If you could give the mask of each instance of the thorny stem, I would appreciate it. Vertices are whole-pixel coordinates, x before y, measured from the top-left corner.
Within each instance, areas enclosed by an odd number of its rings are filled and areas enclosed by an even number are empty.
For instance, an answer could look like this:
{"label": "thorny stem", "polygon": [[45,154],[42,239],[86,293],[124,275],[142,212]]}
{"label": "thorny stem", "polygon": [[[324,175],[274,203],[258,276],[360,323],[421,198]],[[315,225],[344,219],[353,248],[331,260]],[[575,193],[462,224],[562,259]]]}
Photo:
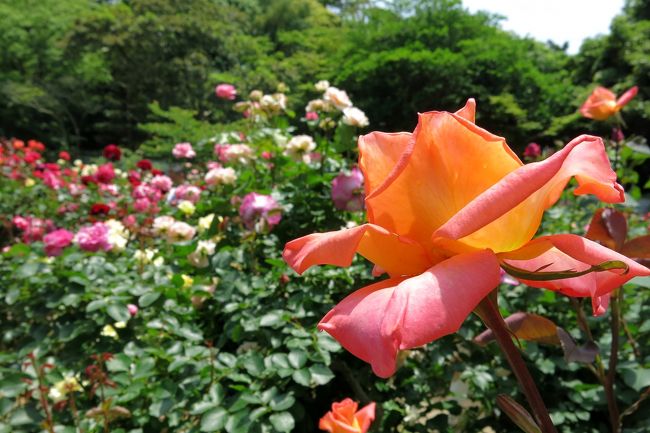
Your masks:
{"label": "thorny stem", "polygon": [[620,302],[619,304],[621,290],[619,289],[612,295],[611,302],[611,339],[610,356],[607,374],[605,384],[605,391],[607,398],[609,414],[613,433],[620,433],[619,413],[619,409],[617,404],[614,386],[618,356],[619,343],[620,323]]}
{"label": "thorny stem", "polygon": [[498,309],[496,302],[497,291],[495,290],[481,301],[475,310],[475,312],[481,319],[487,327],[493,331],[495,338],[507,360],[519,383],[520,387],[524,394],[533,412],[535,419],[543,433],[557,433],[543,400],[522,358],[520,353],[513,342],[511,334]]}

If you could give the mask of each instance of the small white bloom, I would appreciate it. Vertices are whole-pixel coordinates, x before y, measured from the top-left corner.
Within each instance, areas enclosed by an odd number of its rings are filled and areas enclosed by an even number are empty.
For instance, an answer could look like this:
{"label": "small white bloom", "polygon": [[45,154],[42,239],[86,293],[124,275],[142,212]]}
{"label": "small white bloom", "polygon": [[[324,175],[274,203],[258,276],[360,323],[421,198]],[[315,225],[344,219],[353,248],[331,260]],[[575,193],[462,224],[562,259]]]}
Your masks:
{"label": "small white bloom", "polygon": [[206,184],[213,186],[231,184],[235,182],[237,178],[237,174],[234,169],[230,167],[224,168],[216,168],[212,169],[206,174],[205,179]]}
{"label": "small white bloom", "polygon": [[329,81],[325,80],[319,80],[315,85],[315,89],[318,91],[324,92],[325,91],[330,87],[330,85]]}
{"label": "small white bloom", "polygon": [[368,126],[369,122],[368,118],[363,111],[355,107],[349,107],[343,109],[343,116],[342,120],[345,124],[361,128]]}
{"label": "small white bloom", "polygon": [[340,110],[352,106],[352,103],[346,92],[335,87],[329,87],[325,92],[324,99],[332,104]]}
{"label": "small white bloom", "polygon": [[310,153],[316,148],[316,144],[311,136],[305,135],[299,135],[294,137],[286,144],[284,154],[297,161],[302,161],[306,163],[311,162],[311,158]]}

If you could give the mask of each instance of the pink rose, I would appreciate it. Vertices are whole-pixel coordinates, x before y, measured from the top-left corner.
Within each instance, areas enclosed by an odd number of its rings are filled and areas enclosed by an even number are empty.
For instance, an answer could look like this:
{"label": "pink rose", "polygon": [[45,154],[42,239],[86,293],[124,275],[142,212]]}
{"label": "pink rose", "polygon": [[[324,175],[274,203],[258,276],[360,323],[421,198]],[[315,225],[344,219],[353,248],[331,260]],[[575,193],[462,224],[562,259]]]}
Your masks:
{"label": "pink rose", "polygon": [[127,307],[127,309],[131,317],[133,317],[138,313],[139,309],[135,304],[128,304]]}
{"label": "pink rose", "polygon": [[171,178],[165,175],[155,175],[151,180],[151,185],[155,188],[162,192],[166,192],[170,190],[173,186],[173,182]]}
{"label": "pink rose", "polygon": [[215,89],[215,93],[218,98],[226,100],[234,100],[237,94],[236,88],[230,84],[219,84]]}
{"label": "pink rose", "polygon": [[109,251],[112,247],[108,239],[108,228],[103,222],[98,222],[90,226],[82,227],[77,233],[74,239],[81,249],[85,251],[96,252],[100,250]]}
{"label": "pink rose", "polygon": [[335,206],[338,210],[355,211],[359,211],[363,209],[364,205],[363,178],[362,172],[355,166],[350,172],[350,174],[340,173],[332,182],[331,196]]}
{"label": "pink rose", "polygon": [[112,182],[115,177],[115,174],[112,163],[108,163],[106,164],[100,165],[95,173],[94,178],[98,183],[108,184]]}
{"label": "pink rose", "polygon": [[56,256],[60,255],[63,249],[71,244],[74,237],[73,233],[67,230],[63,229],[58,229],[44,236],[43,240],[45,253],[49,256]]}
{"label": "pink rose", "polygon": [[239,213],[245,226],[249,229],[258,229],[260,223],[262,230],[271,229],[281,221],[281,209],[278,203],[269,195],[264,195],[253,192],[245,196],[239,208]]}
{"label": "pink rose", "polygon": [[193,158],[197,155],[193,149],[191,144],[187,142],[182,142],[184,143],[179,143],[175,145],[172,151],[173,156],[178,159],[184,158],[189,159]]}
{"label": "pink rose", "polygon": [[533,159],[538,157],[541,156],[542,152],[541,146],[536,143],[532,142],[527,145],[527,146],[524,151],[523,157],[528,158],[529,158]]}

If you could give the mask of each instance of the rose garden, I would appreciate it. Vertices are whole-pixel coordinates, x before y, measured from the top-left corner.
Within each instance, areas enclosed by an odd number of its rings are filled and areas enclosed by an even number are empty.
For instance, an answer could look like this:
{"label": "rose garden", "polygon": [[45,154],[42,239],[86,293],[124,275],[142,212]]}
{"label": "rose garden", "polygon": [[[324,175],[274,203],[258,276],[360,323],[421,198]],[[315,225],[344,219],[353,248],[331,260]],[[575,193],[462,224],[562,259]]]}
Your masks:
{"label": "rose garden", "polygon": [[[432,1],[413,6],[414,14],[368,2],[303,2],[310,11],[301,30],[319,49],[298,43],[291,27],[260,37],[253,29],[223,43],[240,57],[229,66],[208,65],[203,80],[170,79],[169,83],[191,83],[197,106],[168,102],[141,89],[143,115],[136,108],[136,96],[124,95],[171,70],[197,72],[182,61],[112,87],[108,84],[133,72],[117,65],[136,35],[119,39],[117,26],[104,34],[101,25],[182,16],[191,25],[152,51],[153,58],[194,31],[207,31],[208,16],[230,13],[234,21],[267,13],[264,26],[283,14],[281,0],[250,8],[229,1],[212,9],[205,0],[205,17],[161,1],[109,2],[80,13],[71,7],[53,15],[76,16],[74,23],[49,29],[48,48],[90,47],[100,35],[107,53],[115,42],[120,56],[100,61],[63,51],[57,62],[72,62],[45,81],[30,80],[8,60],[0,62],[0,432],[650,432],[650,235],[648,233],[648,84],[638,42],[616,45],[621,37],[648,36],[647,4],[629,1],[610,34],[573,57],[534,41],[535,50],[554,60],[543,65],[533,60],[504,81],[547,96],[527,100],[527,96],[492,85],[502,79],[485,71],[448,92],[425,85],[408,94],[411,83],[386,84],[456,50],[466,49],[473,39],[463,36],[444,53],[433,46],[404,56],[404,40],[381,59],[356,55],[372,45],[352,25],[415,28],[416,21],[452,22],[464,36],[478,29],[512,45],[531,42],[503,32],[483,14],[472,15],[458,1]],[[308,30],[340,29],[353,63],[302,72],[329,45]],[[0,39],[17,55],[26,13],[13,1],[2,7],[17,25],[0,32]],[[621,49],[621,71],[615,65],[573,81],[563,75],[568,67],[595,70]],[[102,95],[94,112],[91,99],[56,97],[87,89]],[[112,78],[99,84],[103,66]],[[24,24],[25,34],[34,36],[36,27]],[[65,88],[73,75],[82,85]],[[546,117],[548,106],[563,107]]]}

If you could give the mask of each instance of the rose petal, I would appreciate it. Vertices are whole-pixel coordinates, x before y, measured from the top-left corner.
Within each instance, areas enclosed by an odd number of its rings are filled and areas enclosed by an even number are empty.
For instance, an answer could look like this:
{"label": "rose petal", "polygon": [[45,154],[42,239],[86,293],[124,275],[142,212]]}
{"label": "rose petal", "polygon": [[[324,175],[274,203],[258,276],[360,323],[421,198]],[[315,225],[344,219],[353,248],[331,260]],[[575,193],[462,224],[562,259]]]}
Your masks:
{"label": "rose petal", "polygon": [[544,211],[557,201],[570,178],[575,176],[579,185],[574,194],[595,194],[600,200],[610,203],[624,202],[623,188],[616,182],[616,175],[612,170],[601,138],[584,135],[573,140],[560,151],[543,161],[525,165],[512,172],[481,194],[437,230],[434,236],[461,240],[464,243],[479,248],[490,248],[497,252],[515,250],[530,240],[537,230]]}
{"label": "rose petal", "polygon": [[391,176],[391,172],[398,170],[397,166],[400,159],[404,153],[409,148],[409,144],[413,138],[411,133],[389,133],[373,132],[366,135],[360,136],[358,142],[360,155],[359,160],[359,166],[363,173],[364,177],[364,182],[365,194],[367,197],[387,181]]}
{"label": "rose petal", "polygon": [[476,123],[475,122],[476,102],[474,98],[467,99],[466,105],[462,108],[455,112],[456,115],[461,117],[467,120],[472,123]]}
{"label": "rose petal", "polygon": [[364,224],[357,227],[332,232],[311,234],[291,241],[286,244],[283,254],[284,260],[297,272],[301,274],[311,266],[322,264],[336,265],[345,267],[350,265],[356,251],[392,276],[409,275],[417,275],[438,261],[443,257],[428,256],[425,250],[419,244],[389,232],[383,228],[372,224]]}
{"label": "rose petal", "polygon": [[624,256],[597,243],[577,235],[564,234],[540,237],[532,241],[521,250],[528,249],[533,244],[547,244],[550,248],[536,257],[519,260],[514,259],[517,255],[517,250],[499,257],[507,256],[506,263],[516,267],[530,271],[534,271],[544,266],[543,272],[566,271],[566,270],[583,271],[594,265],[609,261],[623,261],[629,268],[628,272],[618,269],[591,273],[582,276],[566,279],[546,281],[533,281],[520,279],[521,282],[533,287],[545,288],[574,297],[593,297],[594,315],[603,314],[607,306],[609,293],[636,276],[645,276],[650,275],[649,269]]}
{"label": "rose petal", "polygon": [[419,115],[419,122],[411,141],[384,183],[372,191],[366,198],[369,222],[386,228],[392,232],[425,242],[425,248],[431,246],[430,235],[464,206],[507,174],[521,166],[521,162],[507,146],[503,138],[490,134],[459,115],[443,112],[432,112]]}
{"label": "rose petal", "polygon": [[343,300],[326,315],[319,324],[319,328],[328,332],[354,355],[371,364],[374,372],[381,377],[387,377],[395,373],[397,351],[416,347],[457,331],[461,324],[481,300],[498,284],[500,279],[498,261],[491,251],[486,250],[455,256],[432,267],[420,275],[407,279],[389,279],[357,290]]}

